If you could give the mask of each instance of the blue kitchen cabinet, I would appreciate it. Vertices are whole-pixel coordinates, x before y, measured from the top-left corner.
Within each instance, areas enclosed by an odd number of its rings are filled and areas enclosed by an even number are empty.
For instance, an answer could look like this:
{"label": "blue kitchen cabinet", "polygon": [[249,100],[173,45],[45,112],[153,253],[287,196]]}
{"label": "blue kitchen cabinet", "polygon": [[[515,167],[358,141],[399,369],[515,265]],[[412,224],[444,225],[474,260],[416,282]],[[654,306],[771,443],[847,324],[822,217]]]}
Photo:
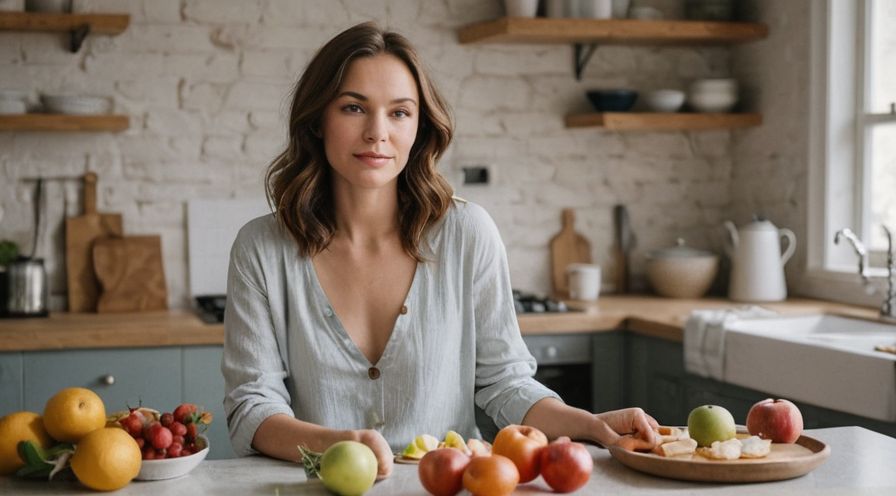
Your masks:
{"label": "blue kitchen cabinet", "polygon": [[22,388],[23,384],[22,375],[22,353],[18,352],[6,352],[0,354],[0,417],[16,411],[22,410],[22,396],[23,392]]}
{"label": "blue kitchen cabinet", "polygon": [[220,366],[223,350],[223,346],[189,346],[183,348],[183,401],[188,401],[196,404],[213,414],[213,422],[205,434],[209,438],[210,448],[208,458],[213,459],[234,458],[236,456],[231,446],[223,407],[224,389],[224,380],[220,370]]}
{"label": "blue kitchen cabinet", "polygon": [[141,405],[160,410],[169,411],[178,405],[181,397],[182,365],[180,348],[175,347],[132,349],[128,348],[25,352],[23,365],[24,405],[27,410],[42,412],[47,400],[61,389],[68,387],[83,387],[95,391],[103,400],[108,413]]}

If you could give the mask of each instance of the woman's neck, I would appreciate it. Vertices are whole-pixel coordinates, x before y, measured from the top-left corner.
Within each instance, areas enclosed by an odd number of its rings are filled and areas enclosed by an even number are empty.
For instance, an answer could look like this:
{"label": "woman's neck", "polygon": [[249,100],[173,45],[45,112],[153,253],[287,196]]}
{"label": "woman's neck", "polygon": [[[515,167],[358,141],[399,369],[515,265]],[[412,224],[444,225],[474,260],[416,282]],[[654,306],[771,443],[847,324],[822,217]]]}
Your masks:
{"label": "woman's neck", "polygon": [[398,235],[398,210],[397,191],[395,187],[371,189],[345,188],[334,186],[334,194],[336,217],[337,237],[342,237],[352,245],[374,247],[387,240],[391,240]]}

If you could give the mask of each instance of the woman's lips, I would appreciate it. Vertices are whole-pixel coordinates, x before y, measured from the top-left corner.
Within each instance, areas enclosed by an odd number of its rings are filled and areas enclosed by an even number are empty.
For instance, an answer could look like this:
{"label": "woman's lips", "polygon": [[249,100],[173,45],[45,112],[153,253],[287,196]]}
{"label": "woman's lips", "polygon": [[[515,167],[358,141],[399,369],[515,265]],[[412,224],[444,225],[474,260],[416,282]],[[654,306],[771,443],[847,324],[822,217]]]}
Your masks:
{"label": "woman's lips", "polygon": [[357,159],[369,166],[374,167],[380,167],[384,166],[392,160],[392,157],[377,154],[369,153],[365,153],[363,154],[353,154]]}

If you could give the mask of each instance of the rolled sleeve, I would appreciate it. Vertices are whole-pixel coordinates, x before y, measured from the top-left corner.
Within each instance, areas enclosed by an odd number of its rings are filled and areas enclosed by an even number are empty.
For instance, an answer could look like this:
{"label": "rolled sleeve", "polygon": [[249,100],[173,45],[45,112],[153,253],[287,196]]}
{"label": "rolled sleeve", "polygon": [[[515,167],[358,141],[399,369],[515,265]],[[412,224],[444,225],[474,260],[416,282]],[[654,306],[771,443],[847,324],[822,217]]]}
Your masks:
{"label": "rolled sleeve", "polygon": [[495,423],[499,429],[507,425],[521,423],[529,410],[536,402],[548,397],[560,399],[557,394],[534,379],[537,366],[534,358],[528,350],[521,336],[514,308],[506,252],[496,225],[484,210],[474,205],[467,205],[473,219],[471,228],[476,235],[473,247],[472,295],[476,333],[476,385],[475,402]]}
{"label": "rolled sleeve", "polygon": [[242,247],[238,238],[231,252],[231,259],[228,275],[228,293],[224,324],[225,331],[224,346],[221,368],[225,383],[224,406],[232,445],[237,455],[242,456],[253,454],[252,441],[259,425],[270,416],[280,414],[294,415],[290,403],[290,397],[284,381],[288,374],[280,354],[266,294],[262,289],[260,273],[252,266],[250,253]]}

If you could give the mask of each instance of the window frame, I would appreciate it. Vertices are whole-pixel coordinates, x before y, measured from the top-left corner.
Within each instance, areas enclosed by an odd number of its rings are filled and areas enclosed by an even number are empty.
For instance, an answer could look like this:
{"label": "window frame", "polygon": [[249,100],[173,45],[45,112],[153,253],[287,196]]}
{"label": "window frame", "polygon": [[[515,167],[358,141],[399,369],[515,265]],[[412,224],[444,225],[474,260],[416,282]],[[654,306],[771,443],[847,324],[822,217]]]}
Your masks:
{"label": "window frame", "polygon": [[810,69],[808,163],[809,188],[806,269],[798,283],[800,294],[861,305],[879,305],[886,271],[879,264],[885,252],[870,252],[872,286],[876,287],[877,294],[869,294],[871,287],[864,287],[858,275],[858,257],[847,243],[835,245],[833,241],[835,232],[846,227],[852,228],[862,240],[868,240],[871,226],[867,215],[870,198],[870,178],[866,171],[870,164],[864,164],[871,126],[883,120],[880,114],[870,114],[865,99],[870,90],[870,73],[868,61],[870,55],[869,2],[876,0],[817,0],[810,3]]}

